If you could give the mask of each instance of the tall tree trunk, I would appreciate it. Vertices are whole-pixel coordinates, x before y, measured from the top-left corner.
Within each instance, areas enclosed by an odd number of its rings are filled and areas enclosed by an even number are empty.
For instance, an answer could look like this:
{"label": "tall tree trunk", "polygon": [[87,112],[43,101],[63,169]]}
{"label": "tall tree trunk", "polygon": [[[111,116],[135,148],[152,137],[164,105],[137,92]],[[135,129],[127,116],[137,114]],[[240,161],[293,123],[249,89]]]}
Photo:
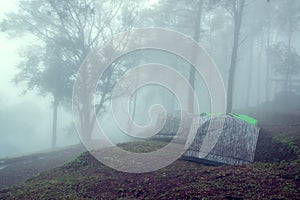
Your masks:
{"label": "tall tree trunk", "polygon": [[55,148],[56,147],[57,139],[57,116],[59,103],[59,99],[58,101],[56,97],[53,103],[53,117],[52,132],[52,148]]}
{"label": "tall tree trunk", "polygon": [[[201,26],[202,10],[203,4],[203,0],[198,0],[197,3],[198,3],[195,17],[194,34],[193,39],[197,42],[199,42]],[[195,89],[195,71],[194,66],[191,65],[189,76],[189,82],[192,88]],[[193,113],[194,111],[194,98],[193,91],[189,91],[188,98],[189,105],[188,107],[188,111]],[[196,57],[197,57],[197,55],[193,55]]]}
{"label": "tall tree trunk", "polygon": [[247,92],[246,97],[247,95],[246,103],[247,101],[246,106],[249,107],[250,105],[251,93],[252,79],[253,63],[253,55],[254,39],[253,37],[251,38],[250,49],[249,61],[249,65],[248,68],[249,66],[248,82]]}
{"label": "tall tree trunk", "polygon": [[[270,60],[268,52],[266,55],[266,99],[267,103],[269,100],[269,96],[270,96],[269,92],[270,88],[269,84],[270,80],[269,81],[270,77]],[[270,21],[267,28],[267,45],[266,49],[268,50],[270,47],[270,30],[271,28]]]}
{"label": "tall tree trunk", "polygon": [[[232,50],[231,61],[229,72],[228,83],[227,102],[227,111],[225,112],[229,113],[232,111],[233,101],[234,84],[236,67],[236,63],[238,50],[239,44],[239,38],[240,30],[242,19],[244,6],[245,0],[241,0],[239,1],[235,0],[236,1],[233,1],[233,8],[234,28],[234,38]],[[240,3],[238,7],[238,2]]]}
{"label": "tall tree trunk", "polygon": [[258,105],[260,103],[261,97],[261,69],[262,63],[261,65],[262,61],[263,41],[263,35],[261,35],[259,39],[257,41],[257,51],[258,55],[257,60],[257,93],[256,97],[257,101],[256,104]]}
{"label": "tall tree trunk", "polygon": [[[212,37],[213,33],[212,26],[210,26],[209,29],[209,36],[210,50],[210,54],[212,57],[213,53],[213,41]],[[209,17],[209,23],[212,24],[212,18],[210,14]]]}
{"label": "tall tree trunk", "polygon": [[[88,88],[89,84],[88,82],[90,79],[88,72],[85,70],[81,73],[82,77],[80,77],[82,81],[81,85],[82,85],[81,93],[83,93],[80,95],[86,98],[82,99],[83,103],[80,114],[81,126],[82,139],[86,142],[88,142],[92,141],[92,135],[97,117],[104,107],[104,105],[108,97],[108,94],[111,87],[110,86],[113,72],[114,66],[110,66],[113,68],[108,72],[107,77],[107,79],[105,83],[99,104],[95,107],[91,106],[94,102],[94,100],[90,94],[89,96],[89,92],[90,88]],[[95,108],[95,115],[92,114],[94,111]]]}
{"label": "tall tree trunk", "polygon": [[[284,90],[287,94],[289,91],[289,87],[290,71],[290,67],[291,66],[287,65],[287,69],[286,74],[284,85]],[[291,22],[287,22],[289,23],[288,38],[288,57],[290,56],[291,52],[291,46],[292,30],[292,26],[293,26]]]}
{"label": "tall tree trunk", "polygon": [[[172,94],[170,96],[169,109],[170,113],[174,112],[176,110],[175,105],[175,104],[177,100],[176,96]],[[181,58],[177,56],[176,59],[176,68],[179,68],[180,66]],[[176,88],[177,87],[177,83],[179,83],[175,80],[173,80],[173,84]]]}
{"label": "tall tree trunk", "polygon": [[[130,123],[129,132],[130,133],[131,133],[133,124],[135,120],[136,113],[137,99],[138,94],[137,92],[139,91],[136,91],[133,95],[133,102],[131,116],[132,123],[129,122],[131,121],[127,122]],[[138,84],[139,80],[139,72],[136,77],[135,84],[136,85]],[[130,120],[130,119],[131,118],[127,119]]]}
{"label": "tall tree trunk", "polygon": [[130,125],[129,128],[129,134],[131,134],[132,130],[133,124],[135,121],[136,113],[137,97],[137,91],[133,96],[133,103],[131,109],[132,109],[131,113],[131,117],[128,118],[128,124]]}

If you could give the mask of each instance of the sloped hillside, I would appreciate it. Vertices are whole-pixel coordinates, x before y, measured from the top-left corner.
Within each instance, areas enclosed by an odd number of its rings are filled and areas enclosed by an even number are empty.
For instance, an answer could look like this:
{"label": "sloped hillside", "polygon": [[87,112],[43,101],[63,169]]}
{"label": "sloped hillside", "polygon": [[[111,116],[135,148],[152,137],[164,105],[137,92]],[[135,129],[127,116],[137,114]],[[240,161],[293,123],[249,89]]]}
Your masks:
{"label": "sloped hillside", "polygon": [[[119,172],[109,168],[100,163],[87,153],[83,154],[71,162],[66,164],[61,167],[43,173],[19,185],[12,188],[6,189],[0,191],[0,199],[238,199],[242,198],[249,199],[300,199],[300,160],[296,158],[292,160],[273,163],[262,163],[258,162],[254,164],[245,166],[222,166],[216,167],[180,160],[158,171],[144,174],[134,174]],[[136,152],[149,152],[166,144],[164,143],[151,141],[146,143],[129,143],[121,145],[124,149]]]}

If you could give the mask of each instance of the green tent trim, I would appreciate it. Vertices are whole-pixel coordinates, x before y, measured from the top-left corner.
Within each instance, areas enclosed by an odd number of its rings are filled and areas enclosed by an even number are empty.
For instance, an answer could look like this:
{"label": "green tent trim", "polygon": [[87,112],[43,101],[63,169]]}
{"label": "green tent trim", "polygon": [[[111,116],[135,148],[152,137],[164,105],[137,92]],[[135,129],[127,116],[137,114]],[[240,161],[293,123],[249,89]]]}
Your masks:
{"label": "green tent trim", "polygon": [[231,114],[230,115],[236,118],[240,119],[249,123],[253,125],[257,125],[258,121],[257,123],[257,120],[247,115],[242,114],[238,114],[235,113]]}
{"label": "green tent trim", "polygon": [[[258,121],[255,119],[247,115],[234,113],[230,113],[227,115],[229,115],[236,118],[244,121],[248,123],[253,125],[257,125]],[[223,113],[204,113],[205,116],[216,116],[223,115]],[[203,116],[203,114],[200,115]]]}

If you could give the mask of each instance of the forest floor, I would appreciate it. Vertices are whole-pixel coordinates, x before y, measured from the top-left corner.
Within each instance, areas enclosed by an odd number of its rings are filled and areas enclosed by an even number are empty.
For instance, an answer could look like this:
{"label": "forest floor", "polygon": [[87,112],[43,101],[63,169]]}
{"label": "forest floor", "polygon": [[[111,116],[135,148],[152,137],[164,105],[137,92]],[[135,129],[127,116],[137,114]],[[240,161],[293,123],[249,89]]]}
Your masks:
{"label": "forest floor", "polygon": [[[235,166],[209,166],[183,160],[179,160],[160,170],[151,173],[135,174],[120,172],[107,167],[96,160],[89,153],[82,153],[77,159],[73,159],[85,150],[80,145],[56,151],[26,156],[18,158],[0,160],[0,195],[0,199],[300,199],[300,114],[282,114],[278,115],[270,113],[255,116],[259,121],[261,131],[258,141],[255,162],[249,165]],[[151,141],[146,143],[129,143],[121,145],[124,149],[135,152],[151,151],[165,144]],[[16,183],[21,183],[14,186],[8,187]]]}

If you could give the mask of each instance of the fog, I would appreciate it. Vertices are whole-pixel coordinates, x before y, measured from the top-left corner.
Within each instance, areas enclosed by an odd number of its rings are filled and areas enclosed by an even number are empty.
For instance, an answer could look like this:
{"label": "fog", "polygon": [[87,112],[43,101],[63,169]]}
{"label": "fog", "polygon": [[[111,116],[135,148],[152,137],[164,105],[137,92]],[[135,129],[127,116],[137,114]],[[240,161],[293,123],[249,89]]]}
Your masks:
{"label": "fog", "polygon": [[[121,32],[135,28],[156,27],[166,28],[184,34],[199,43],[216,64],[223,79],[227,94],[227,112],[244,112],[267,107],[272,110],[282,107],[282,111],[298,113],[300,109],[300,37],[299,30],[300,2],[295,0],[256,0],[234,1],[218,0],[214,1],[198,0],[189,1],[183,0],[108,1],[85,1],[88,5],[77,2],[69,3],[63,1],[62,6],[39,1],[28,0],[22,1],[3,0],[0,4],[0,61],[0,158],[21,155],[43,150],[76,144],[80,142],[74,123],[72,109],[72,90],[77,71],[87,55],[101,42]],[[110,99],[114,84],[130,69],[136,66],[151,63],[158,63],[170,66],[191,82],[191,64],[181,57],[158,49],[144,49],[126,55],[113,65],[99,81],[95,106],[99,107],[98,120],[114,142],[119,143],[134,139],[122,132],[117,126],[112,115]],[[180,104],[173,93],[166,88],[154,84],[140,88],[130,102],[131,115],[138,125],[147,125],[150,121],[148,110],[155,104],[160,104],[170,113],[180,109]],[[200,103],[200,112],[211,112],[211,99],[204,78],[194,71],[194,88]],[[54,120],[53,114],[57,105],[57,127],[54,132]],[[63,8],[65,4],[72,7],[73,11]],[[53,134],[56,134],[56,139],[53,143]],[[186,88],[182,88],[182,92],[187,92]],[[288,99],[289,105],[285,105]]]}

